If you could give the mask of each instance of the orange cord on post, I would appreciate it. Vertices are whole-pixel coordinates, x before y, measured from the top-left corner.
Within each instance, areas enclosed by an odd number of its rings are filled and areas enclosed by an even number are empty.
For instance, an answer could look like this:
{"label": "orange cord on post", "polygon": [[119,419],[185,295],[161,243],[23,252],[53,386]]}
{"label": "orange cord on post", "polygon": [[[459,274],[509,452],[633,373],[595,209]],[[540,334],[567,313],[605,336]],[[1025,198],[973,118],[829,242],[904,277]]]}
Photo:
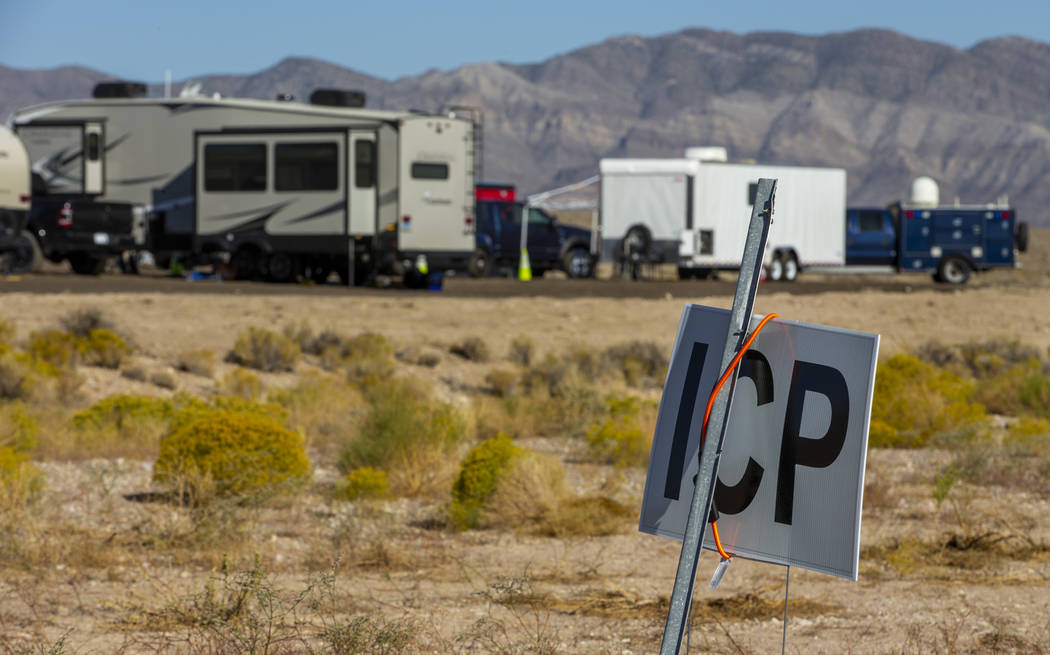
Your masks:
{"label": "orange cord on post", "polygon": [[[700,446],[701,451],[705,441],[709,417],[715,400],[721,388],[738,366],[740,361],[760,332],[770,320],[777,317],[777,313],[770,313],[762,319],[748,338],[715,385],[707,403],[702,426]],[[717,527],[717,521],[712,521],[712,532],[716,548],[722,558],[727,561],[732,556],[723,549]]]}

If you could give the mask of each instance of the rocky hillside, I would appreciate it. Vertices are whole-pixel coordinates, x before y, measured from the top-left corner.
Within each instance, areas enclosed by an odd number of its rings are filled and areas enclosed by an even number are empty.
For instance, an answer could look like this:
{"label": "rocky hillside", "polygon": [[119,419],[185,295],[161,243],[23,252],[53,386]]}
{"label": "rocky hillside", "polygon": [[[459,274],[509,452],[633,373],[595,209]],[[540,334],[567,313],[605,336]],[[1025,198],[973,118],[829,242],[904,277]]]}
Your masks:
{"label": "rocky hillside", "polygon": [[[485,109],[484,177],[516,182],[530,192],[589,176],[602,156],[677,156],[688,145],[725,145],[733,158],[768,162],[842,166],[849,171],[850,203],[880,205],[906,194],[910,180],[921,173],[938,179],[944,201],[988,202],[1005,193],[1028,221],[1050,224],[1050,187],[1041,183],[1050,172],[1050,44],[1012,37],[989,40],[963,50],[882,30],[864,30],[814,37],[783,33],[736,34],[695,29],[652,38],[622,36],[532,65],[482,63],[387,81],[317,60],[290,58],[254,75],[219,75],[200,78],[204,91],[267,98],[281,92],[304,98],[318,85],[365,89],[374,107],[435,109],[448,104],[479,105]],[[0,67],[0,115],[34,102],[87,95],[102,73],[79,68],[27,71]]]}

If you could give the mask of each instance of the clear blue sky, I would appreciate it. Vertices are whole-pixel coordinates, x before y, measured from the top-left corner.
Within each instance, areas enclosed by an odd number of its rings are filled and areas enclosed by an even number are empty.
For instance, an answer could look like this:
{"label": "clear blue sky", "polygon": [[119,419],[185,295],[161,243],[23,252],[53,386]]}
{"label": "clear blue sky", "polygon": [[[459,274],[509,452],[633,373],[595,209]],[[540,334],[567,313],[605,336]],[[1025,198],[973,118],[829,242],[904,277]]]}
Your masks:
{"label": "clear blue sky", "polygon": [[886,0],[875,6],[838,0],[783,1],[691,0],[522,1],[316,0],[0,0],[0,64],[17,68],[46,68],[64,65],[86,66],[129,79],[159,82],[170,68],[176,80],[207,73],[249,73],[264,69],[287,55],[316,57],[386,79],[417,74],[431,68],[448,69],[478,61],[536,62],[619,34],[657,35],[695,26],[741,32],[764,30],[817,34],[863,27],[886,27],[916,37],[966,48],[981,40],[1002,35],[1018,35],[1050,42],[1050,1]]}

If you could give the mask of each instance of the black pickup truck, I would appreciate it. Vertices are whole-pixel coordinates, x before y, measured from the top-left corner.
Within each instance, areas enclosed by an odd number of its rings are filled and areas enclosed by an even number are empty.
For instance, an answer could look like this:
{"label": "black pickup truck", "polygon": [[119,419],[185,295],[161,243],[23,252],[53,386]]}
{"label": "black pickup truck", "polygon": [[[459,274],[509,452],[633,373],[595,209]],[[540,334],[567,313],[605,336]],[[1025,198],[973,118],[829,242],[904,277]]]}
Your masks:
{"label": "black pickup truck", "polygon": [[105,203],[86,198],[35,195],[32,200],[26,229],[16,245],[14,270],[25,272],[36,270],[45,258],[56,263],[68,260],[73,272],[84,275],[97,275],[103,271],[107,261],[126,252],[145,249],[147,228],[146,214],[141,207],[124,203]]}
{"label": "black pickup truck", "polygon": [[[530,207],[528,213],[527,247],[533,275],[542,276],[546,270],[561,269],[571,278],[585,278],[594,276],[594,259],[590,251],[591,231],[577,227],[560,223],[542,209]],[[468,264],[468,274],[479,278],[488,275],[497,267],[517,266],[520,259],[523,203],[479,199],[476,203],[476,250]]]}

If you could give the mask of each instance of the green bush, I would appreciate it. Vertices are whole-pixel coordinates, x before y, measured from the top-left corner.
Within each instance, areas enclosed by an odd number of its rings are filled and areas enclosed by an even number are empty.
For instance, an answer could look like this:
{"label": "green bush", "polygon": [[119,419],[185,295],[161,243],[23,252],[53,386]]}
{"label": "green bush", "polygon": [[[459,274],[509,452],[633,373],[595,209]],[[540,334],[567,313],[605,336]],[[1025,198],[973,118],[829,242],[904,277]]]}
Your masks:
{"label": "green bush", "polygon": [[301,436],[264,417],[243,413],[219,411],[209,414],[178,429],[161,441],[159,455],[154,465],[154,481],[187,492],[194,501],[202,502],[212,494],[223,497],[265,498],[277,493],[294,491],[309,481],[310,467]]}
{"label": "green bush", "polygon": [[76,345],[76,337],[68,332],[52,329],[42,331],[35,331],[30,334],[26,348],[27,352],[32,358],[44,362],[57,369],[63,369],[74,365],[77,350]]}
{"label": "green bush", "polygon": [[389,471],[391,464],[414,450],[427,446],[449,450],[466,436],[466,426],[460,414],[450,404],[431,400],[419,383],[398,379],[390,379],[367,388],[365,393],[369,406],[356,437],[343,447],[339,460],[339,467],[344,472],[363,467],[371,467]]}
{"label": "green bush", "polygon": [[634,397],[608,399],[609,418],[603,424],[594,426],[587,431],[587,439],[591,452],[601,460],[621,467],[634,466],[647,466],[649,453],[651,446],[651,436],[643,429],[640,415],[641,401]]}
{"label": "green bush", "polygon": [[873,447],[924,447],[933,437],[946,438],[962,435],[970,437],[982,435],[987,419],[984,406],[972,401],[975,386],[973,382],[948,371],[938,369],[912,355],[894,355],[878,365],[876,377],[869,438],[869,445]]}
{"label": "green bush", "polygon": [[296,343],[281,334],[265,329],[250,327],[239,335],[233,348],[227,356],[227,360],[233,363],[267,372],[292,371],[300,356],[300,348]]}
{"label": "green bush", "polygon": [[23,453],[32,451],[37,447],[41,428],[38,420],[28,412],[24,404],[16,402],[0,406],[0,447],[9,447]]}
{"label": "green bush", "polygon": [[130,348],[121,337],[106,329],[99,328],[91,331],[87,337],[78,338],[76,342],[76,350],[79,357],[79,361],[86,365],[117,369],[131,352]]}
{"label": "green bush", "polygon": [[460,531],[476,527],[486,502],[492,494],[500,477],[507,469],[513,459],[521,456],[525,452],[516,446],[508,435],[501,433],[495,437],[485,440],[473,448],[461,463],[460,472],[453,485],[452,494],[453,498],[449,508],[449,519]]}
{"label": "green bush", "polygon": [[44,478],[39,469],[30,462],[26,454],[12,447],[6,446],[0,446],[0,513],[11,513],[16,512],[37,499],[44,487]]}
{"label": "green bush", "polygon": [[367,467],[363,467],[351,471],[345,476],[340,487],[336,493],[336,498],[346,500],[353,500],[369,498],[381,498],[390,495],[390,480],[386,472]]}
{"label": "green bush", "polygon": [[127,426],[146,420],[166,423],[172,419],[175,409],[172,400],[148,396],[142,396],[121,394],[103,398],[87,409],[74,414],[72,419],[75,427],[79,429],[100,428],[111,428],[120,430]]}

